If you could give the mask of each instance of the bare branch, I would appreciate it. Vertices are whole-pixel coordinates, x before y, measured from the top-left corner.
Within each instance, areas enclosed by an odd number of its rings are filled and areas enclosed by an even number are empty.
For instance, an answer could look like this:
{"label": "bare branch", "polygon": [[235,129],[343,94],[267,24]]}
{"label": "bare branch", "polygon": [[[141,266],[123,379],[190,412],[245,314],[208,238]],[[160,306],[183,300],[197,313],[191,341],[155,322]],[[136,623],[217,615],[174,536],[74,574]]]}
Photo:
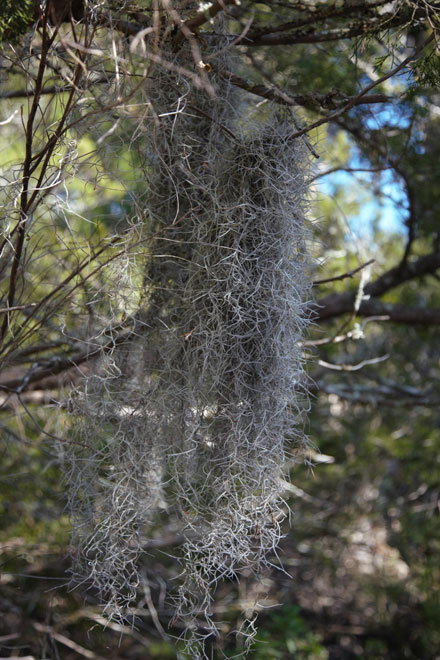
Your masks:
{"label": "bare branch", "polygon": [[340,364],[330,363],[321,359],[318,360],[318,364],[323,367],[327,369],[339,371],[349,371],[347,372],[357,371],[368,365],[371,365],[379,363],[389,359],[389,354],[388,354],[374,358],[365,359],[360,362],[356,364],[350,364],[342,363]]}
{"label": "bare branch", "polygon": [[212,19],[220,12],[226,9],[227,6],[238,4],[236,0],[215,0],[209,7],[199,12],[192,18],[186,21],[184,21],[173,40],[173,49],[176,50],[187,35],[194,36],[194,32],[204,24]]}
{"label": "bare branch", "polygon": [[[20,197],[20,216],[17,225],[17,239],[14,251],[9,281],[9,288],[7,298],[9,308],[13,307],[17,282],[17,278],[21,260],[26,233],[26,228],[29,218],[28,214],[29,206],[29,187],[32,159],[34,123],[39,105],[40,93],[43,86],[43,81],[49,50],[56,36],[56,30],[50,37],[48,32],[47,25],[48,18],[46,14],[43,19],[43,26],[42,49],[36,83],[35,92],[26,125],[26,139],[25,154],[23,166],[22,189]],[[0,332],[0,343],[4,339],[9,323],[9,312],[5,317]]]}
{"label": "bare branch", "polygon": [[361,265],[356,268],[341,275],[325,279],[317,280],[313,282],[313,286],[316,286],[336,281],[339,281],[348,278],[353,278],[354,275],[366,267],[374,263],[375,263],[375,259],[370,259],[370,260]]}
{"label": "bare branch", "polygon": [[[391,320],[400,322],[419,323],[438,324],[440,317],[440,311],[435,309],[417,308],[385,304],[373,299],[383,295],[392,289],[413,279],[434,273],[440,266],[440,253],[436,252],[420,257],[416,262],[407,262],[403,268],[398,266],[388,271],[365,287],[364,295],[370,296],[370,300],[363,300],[358,311],[359,316],[387,315]],[[339,316],[346,313],[352,312],[356,295],[355,293],[348,292],[339,294],[332,294],[323,299],[317,301],[314,311],[318,319],[325,320]]]}
{"label": "bare branch", "polygon": [[333,91],[327,94],[315,92],[306,94],[291,95],[275,86],[271,87],[252,83],[241,77],[229,71],[222,70],[212,65],[213,70],[223,79],[231,82],[233,85],[253,94],[265,99],[272,100],[281,105],[292,106],[292,107],[299,106],[314,110],[339,108],[350,103],[355,105],[382,103],[389,101],[389,97],[383,94],[375,94],[363,96],[348,97],[341,92],[337,91]]}
{"label": "bare branch", "polygon": [[[384,320],[388,320],[397,323],[425,326],[440,324],[440,309],[409,306],[385,303],[376,299],[371,299],[361,303],[357,316],[365,317],[374,316],[381,316]],[[314,313],[317,320],[324,321],[332,319],[347,313],[351,313],[353,309],[353,300],[349,299],[351,304],[346,304],[346,300],[331,304],[325,305]]]}
{"label": "bare branch", "polygon": [[39,632],[47,635],[73,651],[80,656],[85,657],[91,660],[104,660],[103,656],[101,656],[75,642],[66,636],[55,631],[55,629],[50,626],[41,624],[37,622],[33,622],[33,627]]}
{"label": "bare branch", "polygon": [[[318,30],[313,27],[304,29],[298,28],[288,35],[283,31],[289,29],[286,24],[273,28],[269,34],[262,34],[256,31],[248,34],[244,44],[251,47],[289,45],[304,43],[318,43],[338,41],[382,32],[391,28],[407,24],[411,20],[425,15],[425,8],[421,8],[415,12],[406,10],[399,12],[391,12],[369,19],[363,16],[362,20],[354,20],[347,26],[343,26]],[[305,24],[314,22],[308,20]]]}
{"label": "bare branch", "polygon": [[[20,393],[30,389],[32,385],[45,379],[51,376],[55,376],[72,368],[73,367],[77,368],[84,363],[94,359],[98,355],[114,349],[118,345],[128,340],[133,334],[133,330],[129,329],[113,337],[104,344],[97,344],[95,348],[87,351],[79,352],[69,357],[59,357],[55,356],[44,364],[34,363],[31,368],[7,380],[0,381],[0,391],[15,393]],[[53,387],[53,383],[49,384]]]}

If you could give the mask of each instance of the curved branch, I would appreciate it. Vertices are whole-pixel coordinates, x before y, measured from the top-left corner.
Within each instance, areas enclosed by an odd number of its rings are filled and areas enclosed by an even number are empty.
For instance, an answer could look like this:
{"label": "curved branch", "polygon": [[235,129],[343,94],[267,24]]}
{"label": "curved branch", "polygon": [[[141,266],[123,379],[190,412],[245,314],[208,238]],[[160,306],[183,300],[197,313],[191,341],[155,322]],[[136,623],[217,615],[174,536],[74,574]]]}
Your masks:
{"label": "curved branch", "polygon": [[[432,324],[440,324],[440,310],[387,304],[375,299],[383,295],[392,289],[406,282],[428,274],[433,274],[440,266],[440,251],[420,257],[416,262],[408,262],[402,266],[400,265],[388,271],[365,287],[364,294],[371,299],[363,301],[357,313],[360,316],[368,316],[383,315],[388,316],[390,320],[401,323]],[[353,291],[339,294],[332,294],[316,302],[313,306],[313,311],[317,320],[328,320],[353,311],[356,295]]]}
{"label": "curved branch", "polygon": [[436,38],[433,32],[427,39],[406,58],[390,71],[379,79],[375,80],[368,85],[346,103],[333,112],[327,115],[298,131],[291,136],[291,140],[297,138],[324,124],[336,119],[345,113],[356,105],[359,105],[359,101],[367,95],[370,90],[394,76],[418,56],[424,49],[430,43]]}
{"label": "curved branch", "polygon": [[291,95],[275,86],[269,87],[259,84],[254,84],[239,76],[229,71],[219,69],[212,64],[212,68],[219,77],[228,81],[235,86],[248,92],[265,99],[272,100],[280,105],[293,106],[302,106],[309,109],[315,110],[324,109],[328,110],[338,108],[349,103],[355,106],[363,104],[368,104],[383,103],[389,101],[389,97],[383,94],[371,94],[360,97],[357,95],[353,97],[349,97],[339,91],[333,91],[327,94],[312,92],[304,94],[295,95]]}
{"label": "curved branch", "polygon": [[440,252],[435,252],[421,257],[415,261],[406,263],[404,267],[398,266],[386,272],[376,280],[365,287],[365,294],[372,296],[377,297],[382,295],[391,289],[410,280],[420,277],[424,275],[434,273],[440,266]]}

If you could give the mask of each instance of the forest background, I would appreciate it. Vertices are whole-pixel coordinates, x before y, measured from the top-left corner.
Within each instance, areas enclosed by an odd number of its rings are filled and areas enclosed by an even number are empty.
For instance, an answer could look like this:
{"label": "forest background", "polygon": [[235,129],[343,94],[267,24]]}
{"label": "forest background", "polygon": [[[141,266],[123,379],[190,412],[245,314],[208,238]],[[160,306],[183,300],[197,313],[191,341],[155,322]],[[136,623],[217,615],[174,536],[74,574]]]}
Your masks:
{"label": "forest background", "polygon": [[[308,149],[315,168],[310,180],[312,232],[314,323],[306,336],[311,403],[306,430],[311,442],[306,464],[292,464],[287,478],[292,517],[273,562],[285,568],[220,584],[214,606],[223,623],[222,640],[208,640],[216,657],[233,657],[242,648],[231,632],[240,628],[245,611],[260,602],[257,641],[249,657],[273,659],[432,659],[440,656],[440,492],[439,341],[440,194],[438,186],[440,146],[440,76],[437,37],[440,3],[399,0],[392,2],[217,2],[207,12],[196,3],[102,2],[93,15],[82,2],[39,4],[9,0],[0,9],[1,60],[0,134],[3,225],[1,303],[2,342],[0,385],[1,481],[0,499],[1,527],[0,653],[2,657],[55,658],[174,658],[181,629],[164,596],[180,570],[172,556],[181,539],[174,526],[157,527],[147,549],[148,588],[139,596],[134,621],[104,623],[96,593],[85,585],[73,591],[68,586],[70,524],[66,509],[65,484],[59,461],[59,439],[66,439],[72,421],[64,404],[71,388],[78,387],[97,354],[130,330],[130,279],[126,291],[106,289],[112,269],[121,267],[121,253],[132,270],[152,229],[148,226],[127,230],[127,219],[136,216],[133,199],[144,190],[143,173],[132,138],[141,113],[130,105],[137,92],[136,69],[116,57],[112,47],[132,54],[134,41],[146,40],[146,58],[162,66],[168,54],[149,45],[154,11],[159,12],[171,51],[186,40],[191,50],[183,76],[209,96],[210,77],[220,74],[204,56],[215,13],[226,16],[227,49],[235,55],[233,83],[251,108],[264,115],[269,103],[295,109],[297,133],[309,136]],[[31,228],[22,232],[10,209],[13,184],[25,180],[28,153],[47,168],[38,188]],[[81,108],[86,92],[94,99],[74,141],[64,130],[65,107]],[[48,45],[47,66],[39,78],[45,43],[55,28],[63,38]],[[100,89],[115,83],[122,80],[119,97],[99,99]],[[86,22],[95,33],[93,46],[80,29]],[[86,87],[72,76],[90,67]],[[111,328],[106,327],[108,299],[113,304]],[[92,326],[96,355],[89,347]],[[93,58],[102,59],[98,75]],[[37,119],[28,133],[33,110]]]}

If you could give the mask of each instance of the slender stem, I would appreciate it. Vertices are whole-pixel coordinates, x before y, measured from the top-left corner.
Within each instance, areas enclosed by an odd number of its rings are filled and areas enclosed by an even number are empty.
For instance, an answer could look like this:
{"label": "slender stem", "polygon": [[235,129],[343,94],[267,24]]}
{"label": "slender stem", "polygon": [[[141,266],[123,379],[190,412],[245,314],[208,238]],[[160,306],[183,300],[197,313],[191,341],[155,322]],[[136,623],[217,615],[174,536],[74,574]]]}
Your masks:
{"label": "slender stem", "polygon": [[[36,81],[34,97],[26,124],[26,134],[25,155],[23,167],[22,188],[20,199],[20,203],[18,229],[17,239],[12,263],[7,301],[9,309],[14,306],[14,302],[17,283],[17,278],[22,256],[24,243],[26,234],[26,229],[29,217],[29,187],[31,170],[34,130],[34,123],[39,104],[49,49],[56,35],[56,29],[53,35],[49,37],[47,26],[48,17],[46,11],[43,15],[43,20],[42,27],[43,31],[42,38],[42,49],[40,59],[40,63]],[[9,313],[6,313],[0,332],[0,343],[2,342],[8,328],[10,319]]]}
{"label": "slender stem", "polygon": [[358,272],[375,262],[375,259],[370,259],[370,260],[362,264],[358,267],[356,269],[352,270],[340,275],[325,279],[317,280],[313,282],[314,286],[320,285],[328,283],[345,279],[349,277],[351,278]]}

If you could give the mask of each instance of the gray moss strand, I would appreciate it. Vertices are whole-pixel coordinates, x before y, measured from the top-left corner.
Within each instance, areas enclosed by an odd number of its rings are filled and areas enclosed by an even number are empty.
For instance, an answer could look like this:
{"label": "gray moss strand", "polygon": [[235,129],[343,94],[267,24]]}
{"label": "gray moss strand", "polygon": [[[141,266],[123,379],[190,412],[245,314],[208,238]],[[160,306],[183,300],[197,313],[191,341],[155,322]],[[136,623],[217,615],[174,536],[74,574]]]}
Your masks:
{"label": "gray moss strand", "polygon": [[[296,392],[303,377],[303,359],[300,341],[308,321],[305,309],[310,286],[306,223],[308,155],[300,140],[292,141],[290,118],[267,107],[264,121],[250,112],[246,126],[235,120],[243,100],[235,96],[227,82],[212,80],[218,91],[214,99],[190,87],[186,79],[157,65],[148,98],[152,112],[145,120],[144,135],[148,135],[144,157],[146,181],[145,218],[158,236],[146,258],[137,338],[103,357],[71,405],[76,409],[78,436],[87,447],[71,449],[67,460],[75,531],[73,543],[80,550],[76,578],[86,575],[101,593],[108,615],[123,617],[137,596],[144,547],[151,527],[168,511],[170,521],[177,519],[186,540],[182,549],[183,580],[176,596],[176,614],[185,621],[188,648],[192,658],[203,657],[203,639],[217,629],[210,610],[216,584],[220,579],[236,577],[244,569],[257,572],[268,564],[281,536],[280,524],[286,514],[281,486],[288,438],[291,446],[303,446],[302,418],[307,404]],[[206,617],[203,631],[195,622],[202,613]]]}

